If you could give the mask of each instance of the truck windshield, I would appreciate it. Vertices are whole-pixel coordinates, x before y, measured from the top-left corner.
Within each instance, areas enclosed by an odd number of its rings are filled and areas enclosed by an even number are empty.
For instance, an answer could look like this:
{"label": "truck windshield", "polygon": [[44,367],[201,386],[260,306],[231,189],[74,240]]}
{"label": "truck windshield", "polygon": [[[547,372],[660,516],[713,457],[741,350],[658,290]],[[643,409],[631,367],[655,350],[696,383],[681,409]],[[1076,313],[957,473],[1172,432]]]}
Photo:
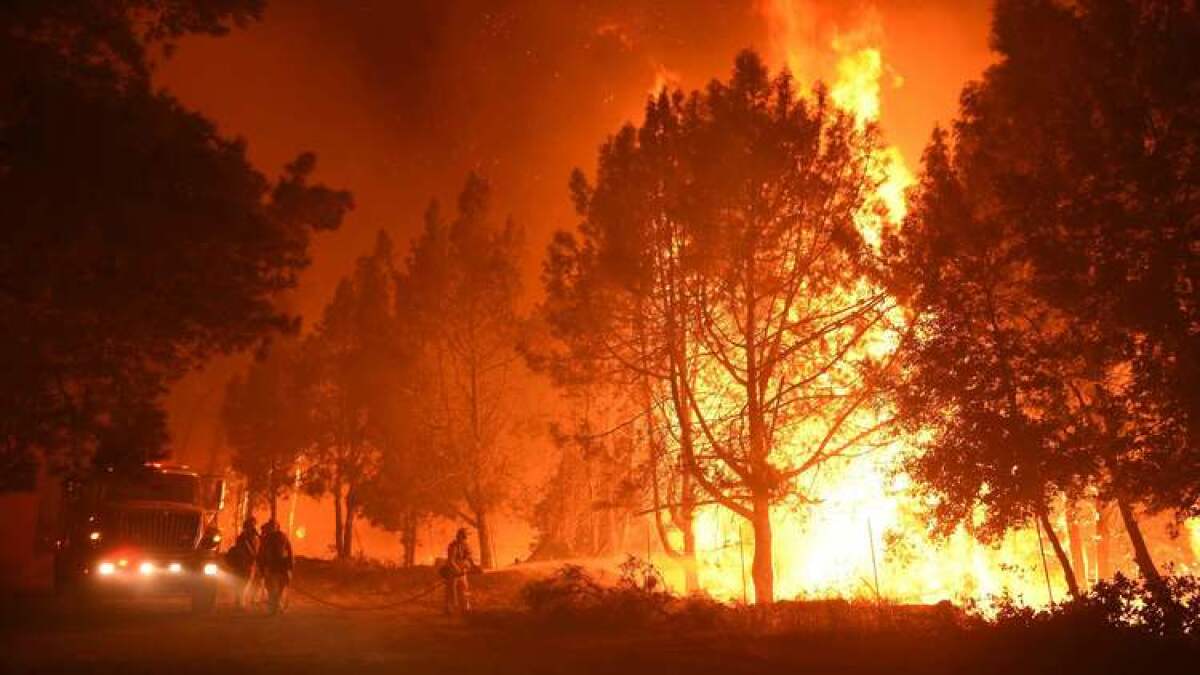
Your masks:
{"label": "truck windshield", "polygon": [[198,478],[192,475],[148,472],[122,476],[113,476],[105,487],[105,500],[110,501],[159,501],[194,504],[196,500]]}

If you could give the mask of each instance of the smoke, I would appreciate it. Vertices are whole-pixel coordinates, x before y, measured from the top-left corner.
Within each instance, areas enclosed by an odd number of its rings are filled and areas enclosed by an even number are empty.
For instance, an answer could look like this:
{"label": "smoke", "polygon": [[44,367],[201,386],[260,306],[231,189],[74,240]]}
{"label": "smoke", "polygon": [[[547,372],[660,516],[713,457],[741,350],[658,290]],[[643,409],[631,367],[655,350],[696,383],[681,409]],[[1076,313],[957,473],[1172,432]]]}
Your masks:
{"label": "smoke", "polygon": [[[701,88],[710,78],[727,76],[737,50],[753,46],[777,67],[787,64],[808,78],[836,79],[839,58],[873,44],[881,51],[878,98],[885,131],[913,168],[934,121],[952,118],[960,87],[987,65],[987,3],[950,0],[865,3],[805,0],[634,0],[576,3],[523,0],[355,0],[280,0],[269,5],[262,23],[223,38],[195,38],[184,42],[157,74],[158,83],[217,122],[224,134],[247,138],[251,160],[271,174],[302,149],[317,152],[321,180],[354,191],[358,207],[340,231],[314,240],[313,265],[287,302],[311,325],[356,257],[368,251],[378,229],[387,229],[402,248],[418,230],[424,205],[435,195],[448,203],[470,169],[488,176],[496,192],[496,207],[524,226],[529,244],[523,267],[529,300],[537,299],[542,249],[555,229],[573,227],[576,221],[565,187],[571,168],[592,169],[599,144],[625,122],[639,118],[650,91],[662,85]],[[203,467],[224,452],[216,417],[223,383],[242,361],[228,358],[177,386],[168,403],[176,456]]]}

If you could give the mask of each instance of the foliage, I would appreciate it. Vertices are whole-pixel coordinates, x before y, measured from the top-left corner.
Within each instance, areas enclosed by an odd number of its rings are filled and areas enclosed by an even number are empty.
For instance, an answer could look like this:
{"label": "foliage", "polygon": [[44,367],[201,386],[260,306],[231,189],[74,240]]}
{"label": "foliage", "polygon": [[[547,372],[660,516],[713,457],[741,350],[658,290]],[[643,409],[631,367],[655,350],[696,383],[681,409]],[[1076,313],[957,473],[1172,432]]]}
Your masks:
{"label": "foliage", "polygon": [[611,398],[603,397],[601,387],[580,387],[571,389],[566,399],[575,427],[569,431],[556,423],[551,425],[550,434],[559,453],[558,462],[544,483],[540,497],[533,506],[531,521],[539,533],[532,549],[532,559],[546,559],[611,555],[625,550],[628,526],[639,503],[643,481],[636,473],[634,458],[639,440],[638,429],[632,425],[596,429],[600,420],[606,423],[613,416],[609,403],[615,399],[618,410],[622,409],[619,392],[611,391]]}
{"label": "foliage", "polygon": [[[565,380],[599,371],[628,388],[634,412],[643,415],[649,467],[657,474],[649,481],[660,531],[665,534],[664,510],[687,540],[699,493],[753,522],[756,534],[754,569],[756,596],[766,603],[773,599],[769,511],[778,502],[795,496],[798,477],[870,445],[890,422],[877,405],[887,358],[873,358],[867,345],[895,331],[891,300],[868,281],[873,255],[857,229],[861,219],[874,213],[876,132],[835,108],[819,85],[810,97],[799,97],[787,72],[772,78],[756,54],[740,53],[731,78],[688,96],[664,92],[649,102],[643,125],[624,128],[602,147],[594,186],[578,172],[572,178],[572,195],[583,220],[577,233],[559,233],[548,251],[545,266],[548,323],[565,345]],[[663,503],[662,491],[679,494],[679,504]]]}
{"label": "foliage", "polygon": [[930,529],[945,537],[962,525],[987,542],[1036,518],[1050,539],[1073,594],[1079,592],[1070,563],[1049,519],[1050,506],[1063,491],[1075,498],[1099,474],[1101,454],[1095,452],[1096,430],[1081,409],[1077,394],[1094,375],[1085,357],[1089,346],[1063,314],[1036,299],[1025,234],[997,209],[989,192],[971,187],[987,183],[987,166],[977,166],[965,152],[953,155],[943,131],[937,129],[926,151],[921,182],[910,194],[910,211],[903,228],[886,243],[891,288],[911,312],[911,337],[902,357],[901,379],[894,393],[899,418],[917,446],[903,467],[928,505]]}
{"label": "foliage", "polygon": [[335,543],[339,559],[351,556],[354,522],[361,510],[363,491],[379,471],[383,436],[383,421],[397,385],[395,369],[401,362],[393,304],[395,272],[391,240],[381,232],[372,253],[359,259],[354,273],[341,281],[313,334],[306,338],[299,375],[305,395],[304,408],[309,434],[305,486],[310,495],[332,495],[335,508]]}
{"label": "foliage", "polygon": [[1195,59],[1200,16],[1193,3],[1137,1],[1062,3],[1046,0],[997,2],[992,38],[1000,60],[965,90],[953,140],[937,130],[925,156],[925,170],[904,229],[890,242],[892,288],[913,310],[914,339],[898,404],[923,449],[906,467],[933,501],[934,524],[944,531],[963,523],[988,539],[1035,517],[1050,540],[1072,592],[1078,594],[1071,565],[1048,517],[1049,503],[1088,494],[1115,503],[1132,543],[1139,568],[1166,601],[1166,593],[1137,523],[1134,508],[1192,510],[1200,493],[1193,432],[1200,408],[1196,385],[1196,274],[1200,260],[1194,190],[1197,89],[1195,71],[1183,65]]}
{"label": "foliage", "polygon": [[259,0],[223,0],[219,2],[80,1],[60,3],[16,1],[0,9],[0,208],[6,216],[0,247],[0,311],[7,318],[0,333],[0,370],[6,374],[0,392],[0,465],[6,486],[31,480],[36,450],[53,469],[85,465],[97,452],[104,462],[139,462],[159,454],[166,439],[161,400],[167,385],[211,356],[253,346],[272,334],[295,329],[296,319],[272,305],[276,293],[291,288],[306,265],[311,233],[336,228],[351,203],[348,193],[309,183],[316,159],[304,153],[272,181],[249,164],[243,141],[221,138],[212,123],[152,86],[150,52],[188,34],[220,34],[259,15]]}
{"label": "foliage", "polygon": [[522,600],[536,621],[565,628],[637,629],[662,619],[666,605],[673,600],[658,571],[649,563],[630,556],[621,567],[620,581],[614,586],[604,586],[593,579],[582,567],[575,565],[564,565],[548,577],[528,583],[522,590]]}
{"label": "foliage", "polygon": [[1101,580],[1084,596],[1041,610],[1022,605],[1009,598],[1001,598],[996,604],[988,621],[1001,629],[1026,631],[1039,627],[1069,631],[1094,633],[1109,630],[1127,631],[1155,637],[1183,637],[1200,642],[1200,580],[1194,577],[1173,576],[1165,578],[1171,603],[1164,606],[1159,592],[1147,581],[1128,578],[1118,572],[1111,580]]}
{"label": "foliage", "polygon": [[514,392],[522,374],[517,350],[524,322],[516,304],[521,290],[519,264],[523,241],[521,230],[511,220],[497,225],[490,213],[491,190],[485,180],[471,173],[459,195],[457,214],[448,224],[442,219],[436,202],[427,211],[424,231],[413,244],[404,273],[397,280],[396,311],[415,334],[415,359],[422,369],[421,380],[426,386],[421,412],[432,426],[437,466],[445,479],[442,490],[449,508],[478,531],[481,565],[493,566],[492,517],[513,492],[521,459],[515,446],[523,419]]}
{"label": "foliage", "polygon": [[300,456],[308,447],[302,392],[296,378],[299,368],[299,346],[293,339],[273,342],[269,352],[251,364],[244,374],[234,377],[227,385],[221,411],[221,418],[227,443],[232,447],[231,468],[246,479],[246,486],[254,503],[267,505],[272,518],[276,516],[278,500],[293,488],[295,468]]}
{"label": "foliage", "polygon": [[1200,173],[1195,142],[1200,131],[1200,75],[1192,65],[1200,56],[1200,8],[1185,0],[1097,0],[1068,4],[1044,0],[997,3],[992,40],[1000,58],[980,82],[965,90],[957,130],[964,159],[986,179],[972,185],[994,196],[997,215],[1028,236],[1027,256],[1038,299],[1068,315],[1101,382],[1087,403],[1104,420],[1105,494],[1159,508],[1200,509],[1200,456],[1195,452],[1200,428],[1200,293],[1196,281],[1200,266],[1200,198],[1194,188]]}

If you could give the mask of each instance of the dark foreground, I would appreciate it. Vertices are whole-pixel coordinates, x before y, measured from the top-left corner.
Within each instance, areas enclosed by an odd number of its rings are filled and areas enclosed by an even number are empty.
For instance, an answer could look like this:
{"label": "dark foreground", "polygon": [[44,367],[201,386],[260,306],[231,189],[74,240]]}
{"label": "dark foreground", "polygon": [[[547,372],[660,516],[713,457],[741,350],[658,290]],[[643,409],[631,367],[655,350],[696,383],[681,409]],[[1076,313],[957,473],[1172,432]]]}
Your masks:
{"label": "dark foreground", "polygon": [[483,611],[470,621],[447,619],[438,614],[435,597],[388,611],[344,611],[297,598],[283,617],[238,613],[225,604],[213,615],[192,616],[184,603],[162,600],[140,603],[119,602],[72,612],[47,596],[7,601],[0,622],[0,671],[7,673],[248,673],[554,673],[685,674],[732,673],[1053,673],[1057,675],[1112,673],[1200,673],[1196,650],[1184,644],[1115,633],[1074,634],[1036,629],[967,630],[950,627],[919,631],[844,625],[801,630],[761,632],[678,625],[635,629],[615,627],[593,628],[524,620],[518,611]]}

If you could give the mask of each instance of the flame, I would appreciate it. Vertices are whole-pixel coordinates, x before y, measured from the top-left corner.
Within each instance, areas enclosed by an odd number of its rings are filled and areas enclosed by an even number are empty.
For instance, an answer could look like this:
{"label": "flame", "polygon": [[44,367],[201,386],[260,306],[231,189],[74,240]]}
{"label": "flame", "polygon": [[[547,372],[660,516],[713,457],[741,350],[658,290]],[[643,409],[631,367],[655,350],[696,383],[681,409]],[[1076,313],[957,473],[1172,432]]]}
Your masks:
{"label": "flame", "polygon": [[[825,19],[820,7],[810,0],[761,0],[759,10],[767,23],[768,43],[774,60],[787,67],[798,82],[808,82],[823,77],[831,82],[829,93],[834,104],[852,115],[860,130],[879,122],[882,110],[881,97],[884,77],[889,74],[891,85],[898,88],[903,85],[903,78],[886,67],[883,50],[878,46],[884,36],[879,14],[868,7],[856,26],[848,30]],[[916,180],[898,147],[888,146],[879,150],[874,158],[873,176],[882,183],[876,195],[887,211],[882,221],[874,214],[863,214],[858,225],[869,243],[878,247],[883,226],[887,223],[899,223],[907,215],[905,192]]]}
{"label": "flame", "polygon": [[665,88],[669,90],[679,87],[681,79],[677,72],[660,63],[655,63],[655,76],[654,81],[648,92],[652,96],[657,97],[661,92]]}
{"label": "flame", "polygon": [[[919,502],[905,478],[892,470],[915,445],[899,440],[864,456],[833,463],[805,481],[804,491],[818,500],[816,504],[781,504],[772,513],[775,583],[778,597],[840,596],[927,603],[945,600],[965,602],[1007,592],[1036,604],[1048,600],[1047,575],[1053,573],[1056,597],[1066,594],[1056,569],[1042,568],[1038,538],[1030,530],[1013,533],[995,547],[983,546],[962,528],[947,540],[933,543],[926,535]],[[832,103],[851,114],[860,131],[880,123],[883,80],[889,74],[891,86],[901,86],[904,78],[888,71],[881,46],[883,31],[877,13],[868,11],[850,31],[825,19],[811,0],[763,0],[758,6],[767,26],[771,59],[788,68],[799,83],[826,78]],[[698,576],[705,591],[724,600],[748,600],[753,597],[750,563],[753,553],[753,536],[749,525],[736,515],[715,505],[700,509],[695,522]],[[870,168],[879,184],[876,196],[884,209],[861,213],[857,222],[868,244],[878,247],[884,227],[899,225],[907,211],[905,193],[915,178],[897,147],[887,146],[877,149]],[[895,334],[886,332],[863,347],[872,356],[879,359],[896,349]],[[780,449],[780,454],[799,453],[806,439],[797,436]],[[682,570],[668,571],[668,583],[682,588]]]}

